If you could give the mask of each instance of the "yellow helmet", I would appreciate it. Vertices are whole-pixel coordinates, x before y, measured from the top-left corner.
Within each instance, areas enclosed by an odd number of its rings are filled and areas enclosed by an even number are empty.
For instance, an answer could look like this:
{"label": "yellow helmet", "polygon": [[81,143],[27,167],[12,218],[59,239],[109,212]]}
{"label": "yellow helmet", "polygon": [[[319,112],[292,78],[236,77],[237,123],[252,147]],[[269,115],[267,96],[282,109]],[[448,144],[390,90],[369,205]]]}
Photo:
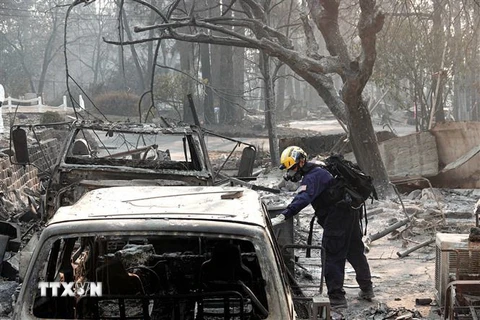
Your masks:
{"label": "yellow helmet", "polygon": [[281,155],[281,159],[280,160],[281,164],[280,168],[281,170],[286,169],[290,169],[302,159],[306,159],[307,155],[304,150],[297,146],[291,146],[284,149],[284,150]]}

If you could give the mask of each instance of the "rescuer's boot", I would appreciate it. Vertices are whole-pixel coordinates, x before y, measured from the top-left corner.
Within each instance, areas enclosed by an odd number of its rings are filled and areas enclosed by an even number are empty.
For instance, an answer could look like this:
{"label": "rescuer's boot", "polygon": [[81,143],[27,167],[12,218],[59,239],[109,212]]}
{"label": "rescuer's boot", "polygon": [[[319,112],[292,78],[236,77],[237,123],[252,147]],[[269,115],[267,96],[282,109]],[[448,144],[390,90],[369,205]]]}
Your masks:
{"label": "rescuer's boot", "polygon": [[372,300],[375,296],[375,295],[372,288],[369,288],[364,290],[362,289],[358,294],[359,299],[367,300],[368,301],[372,301]]}

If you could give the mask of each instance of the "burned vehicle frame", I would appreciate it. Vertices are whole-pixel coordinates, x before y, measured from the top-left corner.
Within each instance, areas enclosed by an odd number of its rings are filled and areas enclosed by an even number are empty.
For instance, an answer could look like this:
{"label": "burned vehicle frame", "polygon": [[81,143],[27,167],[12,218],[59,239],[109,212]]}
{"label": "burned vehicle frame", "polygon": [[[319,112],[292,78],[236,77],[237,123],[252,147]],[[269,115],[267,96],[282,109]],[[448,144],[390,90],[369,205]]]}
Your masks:
{"label": "burned vehicle frame", "polygon": [[[59,207],[75,203],[86,191],[105,186],[146,185],[199,185],[208,186],[214,184],[214,177],[206,148],[202,130],[196,126],[186,125],[172,125],[165,127],[152,124],[85,122],[52,124],[65,140],[55,159],[47,159],[46,148],[40,141],[38,131],[46,125],[14,125],[11,134],[15,156],[10,156],[12,163],[24,165],[29,164],[37,166],[45,175],[45,190],[43,219],[48,220]],[[41,155],[32,160],[27,140],[29,136],[35,139]],[[38,160],[44,160],[43,163],[53,163],[48,168],[42,168],[37,164]],[[172,146],[177,149],[172,151]]]}
{"label": "burned vehicle frame", "polygon": [[[232,187],[137,186],[101,188],[88,192],[72,206],[61,207],[43,231],[28,268],[15,308],[14,319],[35,319],[39,318],[60,319],[185,319],[199,320],[226,319],[234,320],[295,319],[295,312],[282,257],[269,221],[267,210],[258,193],[244,188]],[[42,283],[74,283],[71,296],[63,289],[42,291],[38,284]],[[102,283],[100,295],[88,294],[90,283]]]}

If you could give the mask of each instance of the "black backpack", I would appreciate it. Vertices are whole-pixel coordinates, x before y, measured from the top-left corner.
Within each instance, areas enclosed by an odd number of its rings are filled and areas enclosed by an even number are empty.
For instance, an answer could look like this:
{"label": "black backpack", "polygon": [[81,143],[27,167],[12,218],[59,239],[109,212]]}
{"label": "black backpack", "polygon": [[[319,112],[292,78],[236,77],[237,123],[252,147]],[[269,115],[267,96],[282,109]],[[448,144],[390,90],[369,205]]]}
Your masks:
{"label": "black backpack", "polygon": [[359,167],[359,166],[345,159],[342,155],[334,154],[325,159],[325,164],[324,168],[330,172],[335,179],[334,183],[330,188],[330,192],[337,193],[339,192],[334,189],[344,189],[344,191],[351,199],[351,206],[358,209],[367,199],[378,200],[377,193],[373,184],[373,178],[365,174]]}
{"label": "black backpack", "polygon": [[[335,179],[329,187],[321,193],[319,197],[313,201],[312,205],[317,213],[318,209],[330,206],[342,201],[350,202],[350,206],[355,209],[361,209],[363,205],[363,212],[361,211],[360,219],[365,218],[365,226],[364,235],[366,235],[368,222],[366,211],[364,204],[367,199],[378,200],[377,193],[373,184],[373,178],[367,175],[355,164],[347,160],[342,155],[334,154],[324,160],[325,165],[318,165],[330,172]],[[310,229],[307,242],[310,245],[312,241],[313,225],[316,218],[314,215],[310,223]],[[320,217],[318,222],[322,224]]]}

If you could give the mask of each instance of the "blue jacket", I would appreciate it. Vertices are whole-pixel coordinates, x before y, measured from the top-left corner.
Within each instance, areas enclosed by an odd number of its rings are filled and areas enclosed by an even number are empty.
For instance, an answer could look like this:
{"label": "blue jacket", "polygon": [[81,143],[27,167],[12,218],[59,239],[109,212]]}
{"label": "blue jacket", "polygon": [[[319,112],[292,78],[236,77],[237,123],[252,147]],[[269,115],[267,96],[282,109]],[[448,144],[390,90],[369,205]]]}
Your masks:
{"label": "blue jacket", "polygon": [[292,217],[299,213],[304,208],[311,203],[326,189],[330,186],[334,179],[332,175],[326,170],[311,163],[307,162],[302,169],[305,173],[301,182],[298,193],[287,207],[282,213],[287,219]]}

